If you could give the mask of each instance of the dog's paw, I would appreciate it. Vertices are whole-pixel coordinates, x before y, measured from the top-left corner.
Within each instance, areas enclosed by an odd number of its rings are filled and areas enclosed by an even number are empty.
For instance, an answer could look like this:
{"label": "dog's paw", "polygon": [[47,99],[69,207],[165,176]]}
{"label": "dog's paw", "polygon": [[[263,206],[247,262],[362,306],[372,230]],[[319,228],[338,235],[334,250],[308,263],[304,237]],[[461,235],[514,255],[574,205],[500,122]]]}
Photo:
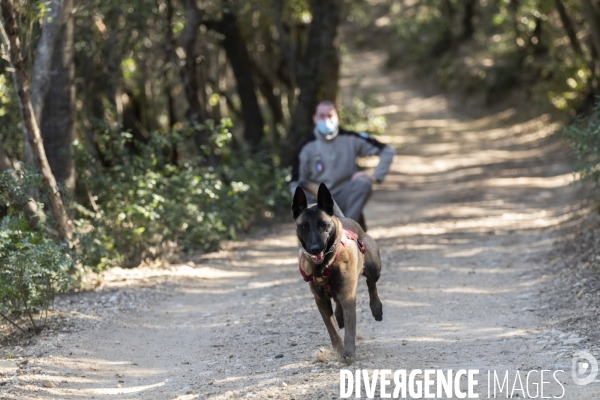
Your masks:
{"label": "dog's paw", "polygon": [[342,355],[343,360],[349,365],[355,362],[356,360],[357,359],[353,356],[347,355]]}
{"label": "dog's paw", "polygon": [[382,321],[383,312],[382,311],[382,304],[383,303],[379,302],[376,304],[372,304],[370,305],[372,313],[373,316],[376,321]]}

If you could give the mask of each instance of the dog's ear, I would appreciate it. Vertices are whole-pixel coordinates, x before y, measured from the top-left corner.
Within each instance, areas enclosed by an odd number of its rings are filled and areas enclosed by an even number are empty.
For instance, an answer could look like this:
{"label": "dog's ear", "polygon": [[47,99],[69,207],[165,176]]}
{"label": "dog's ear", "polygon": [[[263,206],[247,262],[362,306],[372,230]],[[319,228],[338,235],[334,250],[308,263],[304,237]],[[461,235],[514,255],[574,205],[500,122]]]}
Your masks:
{"label": "dog's ear", "polygon": [[307,208],[307,199],[305,194],[302,188],[298,186],[295,191],[292,204],[293,218],[297,219],[302,212]]}
{"label": "dog's ear", "polygon": [[334,216],[334,201],[330,192],[326,185],[323,183],[321,183],[318,190],[317,203],[317,207],[321,209],[330,216]]}

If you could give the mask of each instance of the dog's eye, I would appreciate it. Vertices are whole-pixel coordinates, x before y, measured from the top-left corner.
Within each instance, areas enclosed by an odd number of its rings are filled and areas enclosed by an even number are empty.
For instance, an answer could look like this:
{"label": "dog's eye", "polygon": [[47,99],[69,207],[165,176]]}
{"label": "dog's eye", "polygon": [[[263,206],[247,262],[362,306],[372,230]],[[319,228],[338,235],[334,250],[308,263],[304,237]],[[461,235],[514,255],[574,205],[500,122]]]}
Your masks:
{"label": "dog's eye", "polygon": [[320,222],[319,224],[319,228],[321,229],[325,229],[327,228],[327,224],[324,222]]}

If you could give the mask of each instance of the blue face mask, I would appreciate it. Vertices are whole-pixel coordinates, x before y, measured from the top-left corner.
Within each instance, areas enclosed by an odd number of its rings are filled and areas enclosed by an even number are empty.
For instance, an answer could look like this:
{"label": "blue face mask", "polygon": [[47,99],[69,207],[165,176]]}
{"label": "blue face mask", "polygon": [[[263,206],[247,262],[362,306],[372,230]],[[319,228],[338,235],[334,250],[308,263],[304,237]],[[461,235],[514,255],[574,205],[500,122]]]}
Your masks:
{"label": "blue face mask", "polygon": [[321,119],[316,121],[316,128],[319,133],[325,136],[328,136],[336,132],[337,128],[337,126],[332,120],[328,119]]}

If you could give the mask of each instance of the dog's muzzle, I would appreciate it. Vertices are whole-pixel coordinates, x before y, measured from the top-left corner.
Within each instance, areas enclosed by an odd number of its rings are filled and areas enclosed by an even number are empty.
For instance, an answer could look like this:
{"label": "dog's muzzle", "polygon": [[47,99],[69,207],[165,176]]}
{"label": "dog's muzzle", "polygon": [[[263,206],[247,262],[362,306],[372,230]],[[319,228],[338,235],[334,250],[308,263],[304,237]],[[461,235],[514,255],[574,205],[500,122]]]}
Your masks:
{"label": "dog's muzzle", "polygon": [[336,246],[335,242],[327,252],[323,252],[323,251],[317,255],[312,255],[305,249],[301,245],[301,248],[304,253],[313,263],[317,265],[321,264],[324,260],[326,255],[327,255],[335,251]]}

